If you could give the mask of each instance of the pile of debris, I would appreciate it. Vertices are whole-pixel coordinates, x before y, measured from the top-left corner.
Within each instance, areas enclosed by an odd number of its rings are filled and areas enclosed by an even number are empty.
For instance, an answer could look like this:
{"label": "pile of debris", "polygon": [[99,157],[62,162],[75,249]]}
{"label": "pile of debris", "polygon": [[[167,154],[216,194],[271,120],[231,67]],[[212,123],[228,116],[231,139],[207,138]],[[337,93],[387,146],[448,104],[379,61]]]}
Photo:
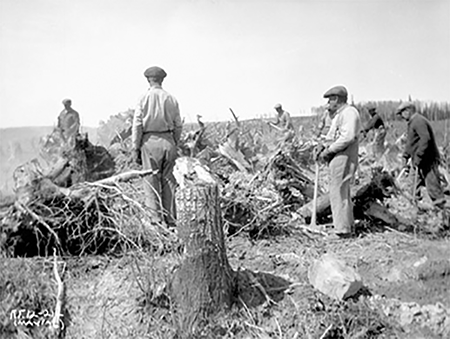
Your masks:
{"label": "pile of debris", "polygon": [[117,253],[131,247],[141,248],[147,246],[161,248],[171,243],[174,237],[160,225],[153,222],[153,218],[140,202],[140,192],[126,183],[151,172],[131,171],[114,175],[116,161],[104,147],[91,145],[86,135],[77,135],[71,143],[65,142],[57,128],[51,134],[43,139],[40,152],[41,156],[17,168],[14,173],[15,200],[3,208],[0,224],[0,252],[7,257],[28,256],[47,256],[53,254],[53,249],[57,249],[59,254],[74,255]]}

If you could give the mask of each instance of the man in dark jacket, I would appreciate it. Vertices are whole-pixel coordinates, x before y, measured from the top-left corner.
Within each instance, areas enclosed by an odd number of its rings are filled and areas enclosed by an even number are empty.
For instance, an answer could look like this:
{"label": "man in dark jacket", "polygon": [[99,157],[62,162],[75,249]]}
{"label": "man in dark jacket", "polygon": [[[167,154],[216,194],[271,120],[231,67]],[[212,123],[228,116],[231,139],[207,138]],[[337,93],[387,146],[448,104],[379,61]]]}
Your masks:
{"label": "man in dark jacket", "polygon": [[64,109],[58,117],[58,122],[57,126],[59,130],[60,130],[65,142],[72,143],[74,142],[74,139],[79,132],[80,126],[80,120],[79,113],[71,107],[72,103],[71,99],[64,99],[63,101]]}
{"label": "man in dark jacket", "polygon": [[408,125],[407,130],[407,140],[403,157],[406,164],[410,158],[414,167],[418,168],[417,188],[424,185],[427,189],[429,195],[435,206],[442,207],[445,203],[444,192],[441,183],[441,177],[439,173],[438,168],[440,161],[440,157],[433,130],[429,121],[422,115],[417,112],[415,105],[411,102],[405,102],[399,106],[396,113],[406,120]]}

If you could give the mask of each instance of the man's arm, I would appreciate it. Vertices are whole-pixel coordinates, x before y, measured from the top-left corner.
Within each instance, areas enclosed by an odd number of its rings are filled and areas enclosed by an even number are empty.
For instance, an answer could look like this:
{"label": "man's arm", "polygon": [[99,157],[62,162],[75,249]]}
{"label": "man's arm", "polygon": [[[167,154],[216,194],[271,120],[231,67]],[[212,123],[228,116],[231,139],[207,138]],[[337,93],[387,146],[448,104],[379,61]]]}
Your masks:
{"label": "man's arm", "polygon": [[283,128],[286,130],[288,130],[291,124],[291,118],[289,113],[287,112],[285,112],[284,115],[284,124]]}
{"label": "man's arm", "polygon": [[175,142],[175,143],[177,146],[179,142],[181,137],[182,129],[182,120],[181,118],[179,106],[177,101],[175,99],[174,101],[174,122],[173,120],[174,126],[173,135]]}
{"label": "man's arm", "polygon": [[134,112],[132,128],[132,145],[134,150],[138,150],[141,148],[143,132],[143,114],[141,102],[143,100],[140,100]]}

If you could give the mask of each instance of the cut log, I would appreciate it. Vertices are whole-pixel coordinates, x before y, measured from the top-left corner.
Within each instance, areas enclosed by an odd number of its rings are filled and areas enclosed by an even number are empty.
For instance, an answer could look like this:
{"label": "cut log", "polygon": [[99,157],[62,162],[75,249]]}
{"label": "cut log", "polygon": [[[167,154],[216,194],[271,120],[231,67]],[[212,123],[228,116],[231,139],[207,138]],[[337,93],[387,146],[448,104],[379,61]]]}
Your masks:
{"label": "cut log", "polygon": [[[197,159],[185,158],[180,161],[188,164],[182,165],[178,164],[175,175],[180,185],[176,194],[178,214],[177,218],[179,235],[184,245],[184,254],[182,264],[174,273],[170,288],[170,293],[176,305],[176,316],[180,338],[190,338],[200,331],[202,326],[202,320],[213,314],[230,307],[233,301],[233,294],[235,283],[234,273],[230,266],[226,255],[221,212],[219,201],[219,189],[212,176],[206,179],[196,174],[195,168],[200,166]],[[207,175],[207,169],[202,174]],[[183,170],[187,173],[179,173]]]}
{"label": "cut log", "polygon": [[380,203],[373,201],[363,210],[364,215],[371,219],[378,220],[382,221],[384,224],[389,225],[397,225],[399,221],[398,220],[395,215],[392,214],[385,206],[380,204]]}
{"label": "cut log", "polygon": [[[395,190],[395,179],[389,174],[378,170],[374,170],[371,181],[367,184],[351,192],[354,209],[355,217],[367,217],[371,219],[379,220],[389,225],[394,225],[397,223],[397,219],[383,206],[376,201],[381,201],[385,198],[389,197]],[[317,219],[323,219],[329,217],[331,213],[331,207],[328,193],[319,197],[317,201]],[[312,201],[302,206],[298,211],[298,213],[305,218],[308,223],[311,218],[313,209],[313,202]]]}
{"label": "cut log", "polygon": [[[331,213],[331,208],[330,201],[328,193],[322,195],[317,198],[316,213],[316,217],[319,219],[326,217],[328,217]],[[310,202],[302,206],[298,211],[298,213],[310,222],[310,218],[311,219],[314,206],[313,205],[313,201],[310,201]]]}

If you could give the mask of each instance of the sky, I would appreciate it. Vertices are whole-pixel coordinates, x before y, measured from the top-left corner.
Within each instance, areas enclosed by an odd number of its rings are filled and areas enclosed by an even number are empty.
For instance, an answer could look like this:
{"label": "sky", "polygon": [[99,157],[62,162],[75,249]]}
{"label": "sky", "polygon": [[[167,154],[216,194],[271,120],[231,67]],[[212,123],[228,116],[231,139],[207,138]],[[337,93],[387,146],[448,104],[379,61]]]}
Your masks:
{"label": "sky", "polygon": [[311,108],[325,104],[323,93],[334,85],[344,85],[355,102],[416,99],[443,102],[450,102],[450,0],[178,0],[0,0],[0,128],[24,126],[55,126],[64,98],[72,99],[74,109],[78,111],[84,126],[96,127],[112,115],[132,109],[148,86],[143,73],[146,68],[156,65],[165,69],[168,75],[162,86],[177,98],[185,121],[194,121],[197,114],[202,115],[205,122],[231,120],[230,107],[241,120],[275,114],[274,105],[279,102],[293,116],[311,113]]}

